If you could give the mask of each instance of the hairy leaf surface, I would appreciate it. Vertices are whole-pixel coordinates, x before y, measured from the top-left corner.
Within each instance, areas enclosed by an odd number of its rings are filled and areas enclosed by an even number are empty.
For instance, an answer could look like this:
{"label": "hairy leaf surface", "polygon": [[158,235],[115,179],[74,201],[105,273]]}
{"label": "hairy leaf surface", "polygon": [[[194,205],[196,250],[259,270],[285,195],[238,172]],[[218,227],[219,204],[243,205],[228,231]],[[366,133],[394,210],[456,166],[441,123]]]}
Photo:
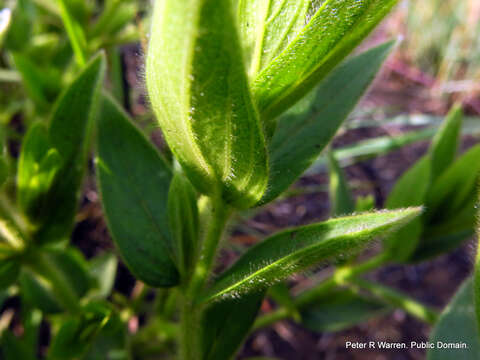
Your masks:
{"label": "hairy leaf surface", "polygon": [[286,230],[270,237],[251,248],[230,268],[223,274],[203,296],[204,301],[225,297],[240,295],[249,291],[261,289],[283,279],[296,272],[302,271],[312,266],[352,252],[364,246],[374,238],[386,235],[390,232],[418,216],[421,211],[418,207],[393,211],[376,212],[334,219],[328,221]]}
{"label": "hairy leaf surface", "polygon": [[267,184],[268,170],[267,153],[260,119],[251,97],[240,43],[237,33],[234,12],[230,1],[200,0],[160,0],[155,2],[152,31],[147,59],[147,85],[152,105],[169,145],[192,183],[200,192],[211,195],[219,194],[229,203],[241,208],[246,208],[256,203],[264,193]]}
{"label": "hairy leaf surface", "polygon": [[308,21],[309,10],[312,11],[312,0],[288,0],[284,1],[268,0],[239,0],[238,9],[238,19],[241,37],[245,52],[245,58],[249,75],[254,76],[264,68],[286,48],[296,37],[305,26]]}
{"label": "hairy leaf surface", "polygon": [[259,74],[253,85],[253,93],[263,118],[268,120],[273,119],[294,104],[306,94],[356,47],[384,17],[396,2],[396,0],[325,0],[301,32],[275,60]]}

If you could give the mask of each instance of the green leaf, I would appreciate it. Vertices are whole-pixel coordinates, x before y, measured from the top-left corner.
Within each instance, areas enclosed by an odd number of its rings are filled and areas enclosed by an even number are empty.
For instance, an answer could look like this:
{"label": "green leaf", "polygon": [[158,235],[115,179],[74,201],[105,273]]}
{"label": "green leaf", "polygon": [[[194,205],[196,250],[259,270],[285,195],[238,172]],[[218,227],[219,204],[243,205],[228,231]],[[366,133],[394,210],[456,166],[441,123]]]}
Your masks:
{"label": "green leaf", "polygon": [[309,329],[318,332],[337,332],[349,328],[378,316],[383,315],[392,308],[381,302],[359,294],[351,290],[345,289],[336,289],[329,292],[324,296],[317,299],[314,305],[302,310],[302,324]]}
{"label": "green leaf", "polygon": [[303,271],[314,265],[339,257],[347,255],[361,248],[373,239],[384,236],[413,219],[420,214],[421,208],[411,208],[394,211],[384,211],[364,214],[334,219],[319,223],[286,230],[270,237],[251,248],[231,267],[225,271],[207,292],[203,296],[201,300],[206,301],[231,296],[236,297],[250,291],[261,289],[285,278],[296,272]]}
{"label": "green leaf", "polygon": [[4,157],[0,157],[0,188],[5,183],[9,176],[10,172],[9,164],[7,162]]}
{"label": "green leaf", "polygon": [[247,335],[254,322],[264,296],[264,292],[249,294],[238,299],[226,299],[222,301],[211,304],[204,312],[201,324],[202,328],[202,360],[222,360],[231,359]]}
{"label": "green leaf", "polygon": [[19,206],[32,222],[40,222],[46,207],[48,198],[47,194],[51,189],[52,184],[61,166],[62,160],[57,150],[52,148],[49,142],[47,130],[41,122],[36,122],[31,126],[24,139],[18,165],[17,184],[17,198]]}
{"label": "green leaf", "polygon": [[87,44],[85,35],[81,25],[76,18],[72,15],[72,6],[70,5],[71,1],[67,2],[64,0],[57,0],[60,10],[60,14],[73,49],[77,63],[81,66],[84,66],[87,58],[86,51]]}
{"label": "green leaf", "polygon": [[447,168],[451,166],[455,159],[457,152],[461,127],[463,118],[462,109],[459,105],[455,105],[451,110],[433,139],[429,151],[432,163],[432,181],[435,181]]}
{"label": "green leaf", "polygon": [[274,285],[268,289],[268,294],[277,304],[277,305],[285,307],[296,321],[300,321],[300,314],[298,311],[297,307],[286,283],[285,282],[281,282]]}
{"label": "green leaf", "polygon": [[27,93],[37,107],[38,111],[45,112],[50,108],[50,104],[54,101],[60,90],[59,84],[61,83],[60,75],[54,68],[43,68],[39,66],[26,56],[19,53],[13,53],[13,60],[16,68],[21,75],[23,84]]}
{"label": "green leaf", "polygon": [[161,0],[155,2],[150,43],[147,59],[147,87],[153,108],[168,143],[193,185],[202,193],[223,197],[225,201],[239,208],[247,208],[259,201],[265,191],[268,179],[267,152],[261,122],[250,94],[248,81],[244,67],[242,52],[237,33],[231,1],[201,0]]}
{"label": "green leaf", "polygon": [[[476,360],[480,351],[480,336],[475,315],[474,302],[474,292],[473,279],[469,278],[464,283],[443,312],[432,333],[430,339],[435,345],[435,349],[429,349],[427,353],[427,360]],[[438,347],[439,342],[443,344],[448,343],[466,344],[468,348],[464,349],[451,349]]]}
{"label": "green leaf", "polygon": [[91,277],[96,281],[96,289],[94,289],[90,295],[90,298],[97,299],[104,299],[108,297],[112,291],[114,285],[117,268],[118,263],[117,258],[114,254],[110,253],[107,253],[97,256],[91,260],[89,265]]}
{"label": "green leaf", "polygon": [[11,24],[12,13],[10,9],[8,8],[4,8],[0,10],[0,49],[4,48],[3,47],[3,44],[5,37],[8,32],[9,28]]}
{"label": "green leaf", "polygon": [[[436,132],[436,128],[424,128],[426,129],[415,130],[396,136],[381,136],[376,138],[360,141],[352,145],[348,145],[334,150],[335,157],[344,165],[349,165],[356,162],[361,161],[377,156],[383,155],[407,145],[415,142],[432,138]],[[320,156],[307,171],[306,174],[315,174],[323,170],[324,166],[327,162],[325,156]]]}
{"label": "green leaf", "polygon": [[105,56],[101,53],[91,61],[61,96],[55,107],[48,131],[48,138],[50,146],[57,151],[62,161],[58,171],[46,197],[41,220],[42,224],[35,236],[36,240],[41,243],[56,241],[69,236],[73,226],[78,204],[79,190],[81,186],[88,156],[93,119],[96,114],[99,97],[99,91],[103,83],[105,68]]}
{"label": "green leaf", "polygon": [[293,0],[281,1],[259,0],[240,0],[238,3],[238,19],[242,44],[245,51],[245,60],[248,71],[250,77],[254,77],[282,52],[299,33],[304,28],[307,21],[307,16],[311,6],[311,0]]}
{"label": "green leaf", "polygon": [[20,265],[17,259],[10,259],[6,260],[0,260],[0,291],[7,288],[14,283],[15,283],[19,275],[20,269]]}
{"label": "green leaf", "polygon": [[32,349],[25,345],[20,339],[16,337],[9,331],[5,331],[2,335],[0,343],[0,358],[3,360],[20,360],[18,359],[27,360],[33,360],[37,359]]}
{"label": "green leaf", "polygon": [[373,195],[369,195],[365,196],[358,196],[356,199],[355,208],[355,212],[364,212],[374,210],[375,206],[375,199]]}
{"label": "green leaf", "polygon": [[179,277],[170,248],[171,236],[169,232],[167,198],[172,175],[170,168],[154,147],[131,122],[128,117],[111,98],[105,96],[100,119],[98,123],[97,152],[97,175],[104,210],[110,232],[127,266],[137,278],[152,286],[172,286],[178,284]]}
{"label": "green leaf", "polygon": [[22,51],[27,47],[31,39],[35,13],[33,5],[30,0],[19,0],[12,4],[16,5],[13,9],[5,43],[7,49],[13,51]]}
{"label": "green leaf", "polygon": [[[81,314],[77,317],[68,319],[64,321],[53,341],[49,353],[49,359],[56,360],[77,358],[94,359],[98,358],[93,354],[99,350],[98,346],[104,350],[102,359],[109,359],[108,351],[117,350],[119,343],[123,343],[123,333],[119,327],[123,327],[120,321],[111,306],[103,303],[90,303],[83,309]],[[120,338],[110,343],[99,344],[103,338],[108,337],[112,335],[112,329]],[[95,346],[96,344],[97,349],[90,349]],[[84,356],[89,352],[90,356]]]}
{"label": "green leaf", "polygon": [[[431,168],[430,156],[424,156],[414,164],[411,168],[407,170],[395,184],[386,202],[386,208],[393,209],[409,206],[419,206],[424,204],[430,184]],[[385,239],[384,244],[391,257],[391,261],[402,262],[408,260],[409,256],[413,253],[418,245],[423,229],[422,217],[418,217],[404,227]]]}
{"label": "green leaf", "polygon": [[353,109],[375,76],[394,44],[393,42],[387,42],[350,59],[342,64],[319,85],[315,91],[280,118],[269,148],[270,154],[270,176],[268,190],[261,202],[263,204],[267,203],[275,198],[285,190],[313,163],[320,153],[333,137],[342,123]]}
{"label": "green leaf", "polygon": [[344,173],[331,151],[329,151],[329,177],[330,181],[329,184],[330,206],[331,207],[330,214],[333,217],[352,213],[355,209],[355,203]]}
{"label": "green leaf", "polygon": [[26,302],[48,314],[57,313],[65,309],[73,311],[78,305],[79,299],[85,295],[91,286],[91,279],[89,275],[87,265],[80,252],[71,249],[65,250],[50,249],[35,252],[35,254],[27,254],[25,265],[22,269],[20,276],[21,293],[23,298]]}
{"label": "green leaf", "polygon": [[464,210],[467,205],[472,206],[472,199],[475,198],[480,170],[480,163],[478,160],[480,157],[480,145],[475,145],[467,151],[452,165],[444,172],[432,186],[425,204],[429,210],[428,215],[429,224],[440,224],[455,217]]}
{"label": "green leaf", "polygon": [[[311,19],[302,31],[258,76],[253,84],[253,93],[263,118],[269,120],[273,119],[294,104],[306,94],[355,48],[385,16],[396,2],[396,0],[332,0],[323,2]],[[342,91],[335,91],[335,95],[339,95]]]}
{"label": "green leaf", "polygon": [[199,243],[199,222],[196,191],[186,177],[181,172],[176,172],[171,182],[168,197],[168,219],[173,240],[172,244],[177,265],[184,275],[192,270]]}

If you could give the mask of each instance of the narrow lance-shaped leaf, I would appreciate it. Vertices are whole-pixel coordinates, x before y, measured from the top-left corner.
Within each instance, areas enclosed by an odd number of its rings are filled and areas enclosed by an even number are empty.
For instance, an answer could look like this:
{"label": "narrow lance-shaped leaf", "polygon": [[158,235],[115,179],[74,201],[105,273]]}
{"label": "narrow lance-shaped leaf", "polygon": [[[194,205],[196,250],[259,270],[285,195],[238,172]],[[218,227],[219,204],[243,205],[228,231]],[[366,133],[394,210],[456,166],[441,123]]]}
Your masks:
{"label": "narrow lance-shaped leaf", "polygon": [[458,146],[463,117],[462,114],[462,110],[460,106],[456,105],[451,110],[433,139],[429,151],[432,163],[432,182],[436,180],[454,161],[457,153]]}
{"label": "narrow lance-shaped leaf", "polygon": [[282,232],[272,236],[251,248],[208,289],[201,299],[205,301],[231,296],[235,297],[251,291],[257,291],[275,283],[287,277],[296,272],[302,271],[314,265],[348,254],[361,248],[374,238],[384,236],[416,217],[421,211],[420,207],[393,211],[377,212],[335,219],[324,222],[291,229]]}
{"label": "narrow lance-shaped leaf", "polygon": [[255,293],[249,294],[238,299],[228,299],[210,304],[203,314],[201,323],[202,327],[202,344],[202,353],[201,360],[222,360],[231,359],[236,352],[247,335],[255,320],[264,296],[264,291]]}
{"label": "narrow lance-shaped leaf", "polygon": [[[386,202],[386,208],[393,209],[409,206],[418,206],[423,205],[430,185],[431,167],[430,156],[424,156],[414,165],[404,173],[396,183],[389,196]],[[390,255],[392,261],[401,262],[406,261],[418,246],[423,229],[422,216],[415,219],[405,226],[384,240],[386,250]]]}
{"label": "narrow lance-shaped leaf", "polygon": [[[105,70],[105,58],[103,54],[99,54],[87,64],[85,68],[61,96],[55,106],[48,130],[48,143],[58,154],[61,159],[61,164],[45,198],[45,204],[43,212],[37,221],[43,223],[35,235],[36,240],[42,243],[56,241],[62,239],[70,234],[78,204],[79,190],[81,186],[86,165],[90,141],[92,122],[97,110],[97,106],[99,98],[99,90],[103,82]],[[52,162],[45,160],[47,169]]]}
{"label": "narrow lance-shaped leaf", "polygon": [[428,215],[429,222],[438,224],[452,219],[465,209],[467,203],[470,208],[472,216],[472,229],[474,222],[474,217],[475,209],[473,208],[474,202],[472,201],[477,191],[480,172],[480,163],[478,160],[480,157],[480,145],[475,145],[467,151],[437,179],[429,192],[426,203],[429,210]]}
{"label": "narrow lance-shaped leaf", "polygon": [[343,171],[337,161],[332,152],[330,150],[329,155],[329,189],[331,212],[330,210],[331,216],[336,216],[350,214],[355,210],[355,203]]}
{"label": "narrow lance-shaped leaf", "polygon": [[245,51],[245,58],[250,78],[255,76],[288,46],[305,26],[308,21],[308,14],[312,6],[312,0],[292,0],[282,1],[260,0],[240,0],[238,6],[238,19],[242,44]]}
{"label": "narrow lance-shaped leaf", "polygon": [[194,188],[185,176],[178,171],[174,176],[171,183],[168,196],[168,219],[173,242],[172,246],[177,264],[179,268],[184,275],[189,271],[193,269],[193,263],[199,242],[199,223],[197,201],[197,195]]}
{"label": "narrow lance-shaped leaf", "polygon": [[59,85],[61,81],[59,74],[54,68],[41,68],[25,55],[21,53],[14,53],[13,58],[16,68],[21,75],[23,84],[27,93],[37,107],[37,111],[44,112],[48,110],[58,94],[60,89]]}
{"label": "narrow lance-shaped leaf", "polygon": [[253,85],[253,92],[263,118],[270,121],[294,104],[306,94],[360,43],[383,18],[397,1],[395,0],[329,0],[322,3],[311,19],[296,39],[259,74]]}
{"label": "narrow lance-shaped leaf", "polygon": [[179,278],[170,246],[171,242],[167,213],[167,198],[172,175],[171,170],[166,162],[137,128],[130,121],[128,117],[110,97],[105,96],[100,119],[98,123],[97,164],[97,173],[104,211],[111,234],[126,264],[135,276],[151,286],[172,286],[178,284]]}
{"label": "narrow lance-shaped leaf", "polygon": [[251,98],[231,2],[211,0],[157,0],[154,6],[153,23],[147,60],[147,85],[153,108],[169,145],[192,183],[202,193],[223,197],[225,201],[241,208],[249,207],[257,202],[264,193],[267,183],[267,156],[262,127],[258,114]]}
{"label": "narrow lance-shaped leaf", "polygon": [[267,203],[275,198],[285,190],[310,166],[333,137],[342,123],[353,109],[373,79],[394,45],[394,42],[387,42],[350,59],[341,65],[326,78],[310,96],[302,101],[281,117],[269,147],[270,155],[270,176],[268,190],[260,203]]}
{"label": "narrow lance-shaped leaf", "polygon": [[335,332],[343,330],[356,325],[377,316],[383,315],[391,309],[391,307],[377,300],[357,293],[348,289],[334,289],[316,300],[314,305],[308,307],[302,310],[302,324],[309,329],[320,332]]}

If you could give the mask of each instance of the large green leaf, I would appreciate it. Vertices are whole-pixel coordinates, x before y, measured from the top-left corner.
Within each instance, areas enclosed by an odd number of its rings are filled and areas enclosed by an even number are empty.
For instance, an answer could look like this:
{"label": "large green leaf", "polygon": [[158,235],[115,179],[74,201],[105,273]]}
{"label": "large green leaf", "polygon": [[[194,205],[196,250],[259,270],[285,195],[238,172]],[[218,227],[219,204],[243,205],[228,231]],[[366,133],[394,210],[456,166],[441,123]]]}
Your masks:
{"label": "large green leaf", "polygon": [[245,58],[249,75],[253,77],[264,68],[283,51],[305,26],[308,21],[308,14],[312,6],[312,0],[291,0],[283,1],[261,0],[239,0],[238,5],[238,19],[242,43],[245,51]]}
{"label": "large green leaf", "polygon": [[388,42],[365,52],[348,60],[342,64],[326,78],[310,96],[306,98],[281,117],[269,147],[270,155],[270,172],[269,187],[261,203],[266,203],[272,200],[284,191],[311,165],[335,134],[342,123],[353,109],[375,76],[393,46],[394,42]]}
{"label": "large green leaf", "polygon": [[[465,282],[444,311],[434,329],[429,340],[434,343],[435,347],[427,352],[427,360],[476,360],[480,351],[480,335],[475,315],[474,300],[474,292],[473,279],[469,278]],[[467,348],[459,349],[453,348],[439,347],[438,344],[456,344],[460,345],[465,344]]]}
{"label": "large green leaf", "polygon": [[[397,181],[386,202],[386,208],[391,209],[400,208],[408,206],[419,206],[424,204],[426,195],[430,185],[431,167],[430,156],[424,156],[402,175],[402,177]],[[391,257],[391,260],[400,262],[406,261],[415,250],[419,242],[423,229],[422,217],[418,217],[401,229],[385,239],[385,246]]]}
{"label": "large green leaf", "polygon": [[167,199],[172,173],[168,165],[158,152],[139,130],[131,122],[128,117],[110,97],[105,96],[100,119],[98,123],[97,166],[97,173],[103,206],[109,229],[124,261],[135,276],[151,286],[175,286],[179,280],[178,272],[173,260],[167,212]]}
{"label": "large green leaf", "polygon": [[249,294],[238,299],[226,299],[222,301],[211,304],[205,311],[201,322],[202,326],[201,335],[202,333],[202,360],[222,360],[231,359],[248,333],[253,324],[261,304],[264,296],[263,292]]}
{"label": "large green leaf", "polygon": [[176,261],[179,268],[185,276],[193,268],[195,257],[199,243],[199,223],[197,203],[197,195],[194,188],[185,176],[178,171],[174,176],[171,183],[168,196],[168,218],[173,241],[172,245]]}
{"label": "large green leaf", "polygon": [[302,271],[312,266],[338,257],[345,256],[361,248],[373,239],[386,235],[419,215],[421,208],[411,208],[392,211],[384,211],[339,218],[315,224],[290,229],[274,235],[251,248],[231,267],[219,277],[210,289],[203,295],[202,300],[206,301],[223,297],[239,296],[250,291],[261,289],[283,279],[296,272]]}
{"label": "large green leaf", "polygon": [[200,192],[223,197],[227,202],[241,208],[249,207],[261,199],[268,181],[267,152],[260,119],[250,94],[241,48],[237,34],[231,1],[201,0],[160,0],[155,2],[150,43],[147,59],[147,85],[153,108],[169,145],[192,183]]}
{"label": "large green leaf", "polygon": [[329,292],[324,296],[317,299],[314,305],[306,308],[302,310],[302,324],[309,329],[320,332],[336,332],[354,326],[371,318],[385,314],[391,308],[380,301],[358,294],[350,290],[335,289]]}
{"label": "large green leaf", "polygon": [[451,166],[455,159],[457,152],[461,127],[463,118],[462,113],[462,109],[458,106],[454,106],[447,116],[440,128],[433,139],[429,151],[431,157],[432,167],[431,169],[432,173],[432,181],[435,181],[447,168]]}
{"label": "large green leaf", "polygon": [[[40,159],[38,172],[45,175],[50,182],[47,191],[41,190],[45,193],[40,204],[33,206],[42,209],[35,212],[35,218],[31,219],[38,226],[34,235],[36,241],[43,243],[61,240],[69,236],[72,229],[77,208],[79,192],[85,170],[91,132],[91,124],[97,109],[99,90],[103,82],[105,67],[105,60],[102,53],[91,61],[61,96],[56,105],[51,119],[47,137],[35,149],[32,161],[36,162]],[[49,178],[53,168],[56,172],[53,181]],[[30,170],[23,176],[19,178],[19,182],[32,171]],[[39,136],[43,136],[40,129],[37,129]],[[45,151],[42,158],[40,150]],[[19,183],[19,187],[23,187],[23,183]],[[60,159],[60,164],[55,163]]]}
{"label": "large green leaf", "polygon": [[353,197],[344,173],[333,153],[330,150],[329,155],[329,181],[330,211],[330,215],[333,216],[345,215],[354,212],[355,208],[355,204]]}
{"label": "large green leaf", "polygon": [[[253,92],[260,112],[265,119],[273,119],[296,102],[306,94],[361,42],[389,11],[397,0],[329,0],[323,2],[311,19],[301,32],[258,76],[253,85]],[[341,91],[334,91],[335,96]]]}

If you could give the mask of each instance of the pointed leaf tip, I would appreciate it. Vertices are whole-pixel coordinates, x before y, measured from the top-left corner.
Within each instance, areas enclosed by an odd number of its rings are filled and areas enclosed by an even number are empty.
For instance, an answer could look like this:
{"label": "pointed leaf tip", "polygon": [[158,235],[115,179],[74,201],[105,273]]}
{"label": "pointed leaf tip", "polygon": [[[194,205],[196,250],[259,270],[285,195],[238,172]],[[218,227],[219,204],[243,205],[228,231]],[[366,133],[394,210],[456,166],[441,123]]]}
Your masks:
{"label": "pointed leaf tip", "polygon": [[385,236],[413,219],[422,212],[422,208],[417,207],[390,211],[386,210],[332,219],[327,221],[310,225],[289,229],[274,235],[249,249],[235,264],[222,274],[216,282],[204,294],[200,301],[208,301],[227,297],[237,297],[252,291],[259,291],[293,274],[307,269],[317,264],[328,261],[361,248],[376,238]]}

